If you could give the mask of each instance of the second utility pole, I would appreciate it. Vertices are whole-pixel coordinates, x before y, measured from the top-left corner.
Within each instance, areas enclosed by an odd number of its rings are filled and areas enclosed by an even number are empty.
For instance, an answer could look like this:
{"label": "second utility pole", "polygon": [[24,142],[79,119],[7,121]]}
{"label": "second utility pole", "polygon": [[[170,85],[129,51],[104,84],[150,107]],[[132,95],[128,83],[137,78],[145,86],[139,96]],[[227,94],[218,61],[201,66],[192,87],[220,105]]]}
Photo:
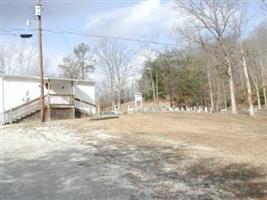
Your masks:
{"label": "second utility pole", "polygon": [[37,3],[35,7],[35,14],[37,18],[38,28],[38,32],[39,50],[39,58],[40,76],[40,100],[41,122],[44,122],[45,120],[45,111],[44,94],[44,80],[43,59],[42,42],[42,26],[41,15],[42,9],[41,0],[37,0]]}

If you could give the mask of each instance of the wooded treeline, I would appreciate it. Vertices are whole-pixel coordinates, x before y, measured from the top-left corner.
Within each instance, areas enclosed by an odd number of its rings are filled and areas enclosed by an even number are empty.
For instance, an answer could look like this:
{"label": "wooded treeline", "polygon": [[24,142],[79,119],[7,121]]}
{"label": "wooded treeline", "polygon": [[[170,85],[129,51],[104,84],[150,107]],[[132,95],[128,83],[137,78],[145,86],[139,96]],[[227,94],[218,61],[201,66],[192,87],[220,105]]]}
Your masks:
{"label": "wooded treeline", "polygon": [[157,57],[154,61],[149,60],[146,62],[145,67],[140,84],[140,88],[147,99],[153,99],[156,104],[160,98],[170,99],[170,106],[179,105],[201,105],[210,106],[213,111],[217,111],[230,108],[233,114],[240,112],[247,104],[249,116],[255,116],[255,106],[259,109],[266,105],[267,59],[267,25],[265,21],[259,24],[253,31],[249,31],[245,3],[241,1],[229,1],[189,0],[187,1],[177,1],[176,8],[180,14],[184,15],[183,24],[176,27],[175,32],[180,40],[187,41],[188,45],[184,48],[169,50],[162,53],[157,53]]}

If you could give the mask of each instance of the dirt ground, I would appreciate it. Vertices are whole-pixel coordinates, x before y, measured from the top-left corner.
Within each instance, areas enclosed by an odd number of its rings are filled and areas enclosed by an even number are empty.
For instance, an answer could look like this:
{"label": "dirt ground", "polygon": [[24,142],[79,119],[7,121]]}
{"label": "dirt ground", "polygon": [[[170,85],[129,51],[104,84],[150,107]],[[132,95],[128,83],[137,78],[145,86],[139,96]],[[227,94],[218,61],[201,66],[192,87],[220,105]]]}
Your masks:
{"label": "dirt ground", "polygon": [[159,114],[139,114],[123,115],[118,119],[99,121],[92,121],[88,119],[57,121],[43,124],[33,123],[14,125],[3,128],[2,132],[1,191],[1,199],[86,199],[267,199],[267,116],[259,116],[254,119],[244,116],[234,116],[223,114],[173,113],[163,113]]}

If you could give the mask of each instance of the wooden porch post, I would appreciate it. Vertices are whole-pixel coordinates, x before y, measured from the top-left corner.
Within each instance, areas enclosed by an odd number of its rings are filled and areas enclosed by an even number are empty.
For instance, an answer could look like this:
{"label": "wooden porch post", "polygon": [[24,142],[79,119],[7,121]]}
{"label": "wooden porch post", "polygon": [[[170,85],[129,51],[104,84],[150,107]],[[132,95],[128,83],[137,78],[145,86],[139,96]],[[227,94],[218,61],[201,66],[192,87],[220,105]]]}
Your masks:
{"label": "wooden porch post", "polygon": [[73,106],[75,103],[74,102],[75,100],[74,97],[75,99],[74,94],[74,83],[75,82],[71,81],[72,93],[72,102]]}

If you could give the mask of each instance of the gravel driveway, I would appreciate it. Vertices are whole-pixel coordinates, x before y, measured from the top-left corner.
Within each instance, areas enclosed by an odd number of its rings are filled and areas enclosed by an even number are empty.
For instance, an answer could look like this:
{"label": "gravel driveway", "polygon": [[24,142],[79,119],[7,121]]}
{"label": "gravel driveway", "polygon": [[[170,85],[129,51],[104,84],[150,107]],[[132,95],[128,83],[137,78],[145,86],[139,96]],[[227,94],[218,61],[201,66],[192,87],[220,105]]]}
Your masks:
{"label": "gravel driveway", "polygon": [[[42,125],[18,125],[7,127],[2,130],[2,155],[0,185],[1,183],[1,200],[60,200],[117,199],[207,199],[251,199],[263,197],[263,193],[266,185],[253,186],[245,184],[250,180],[243,177],[242,173],[248,174],[256,170],[245,166],[228,166],[217,171],[210,171],[205,166],[213,165],[213,161],[209,159],[200,161],[196,156],[199,149],[191,147],[188,143],[160,144],[150,141],[143,142],[142,137],[133,138],[126,134],[109,134],[108,130],[98,128],[86,130],[87,134],[81,134],[78,128],[67,128],[63,122],[52,122]],[[236,173],[238,168],[238,174],[233,178],[227,172]],[[259,174],[254,174],[252,178],[257,178]]]}

